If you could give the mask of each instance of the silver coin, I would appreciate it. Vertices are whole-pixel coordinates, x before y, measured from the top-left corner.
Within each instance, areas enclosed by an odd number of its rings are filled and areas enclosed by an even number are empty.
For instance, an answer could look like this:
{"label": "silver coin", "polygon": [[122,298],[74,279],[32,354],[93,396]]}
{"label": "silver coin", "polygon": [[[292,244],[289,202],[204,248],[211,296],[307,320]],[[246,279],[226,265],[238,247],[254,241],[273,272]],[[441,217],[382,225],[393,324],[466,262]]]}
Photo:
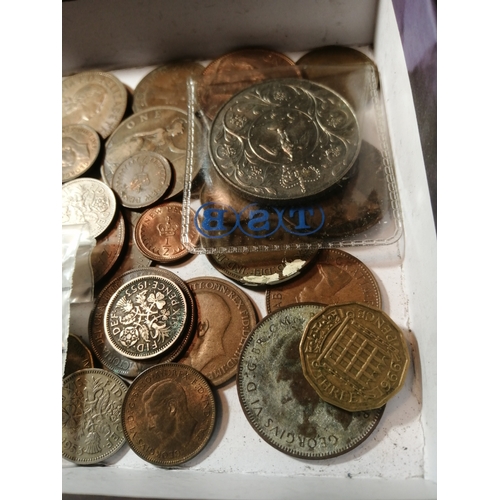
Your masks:
{"label": "silver coin", "polygon": [[66,182],[75,179],[87,171],[94,163],[100,151],[100,141],[99,136],[95,130],[88,126],[79,124],[81,125],[68,125],[62,128],[62,182]]}
{"label": "silver coin", "polygon": [[360,134],[357,119],[349,104],[339,95],[326,87],[310,81],[297,79],[279,79],[263,82],[241,92],[224,105],[215,118],[210,131],[210,154],[217,171],[233,188],[252,199],[279,202],[309,198],[323,192],[338,182],[354,164],[360,148]]}

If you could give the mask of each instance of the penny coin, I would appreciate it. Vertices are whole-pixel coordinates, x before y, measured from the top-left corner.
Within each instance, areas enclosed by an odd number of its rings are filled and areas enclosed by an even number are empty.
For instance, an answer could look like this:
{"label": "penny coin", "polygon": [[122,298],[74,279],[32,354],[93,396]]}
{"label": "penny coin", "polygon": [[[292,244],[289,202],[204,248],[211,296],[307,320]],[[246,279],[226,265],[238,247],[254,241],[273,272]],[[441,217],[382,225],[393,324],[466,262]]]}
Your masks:
{"label": "penny coin", "polygon": [[318,304],[299,304],[283,308],[265,317],[255,328],[248,338],[242,352],[237,375],[237,385],[238,395],[246,418],[262,439],[275,448],[286,454],[302,459],[324,459],[334,457],[352,450],[369,436],[381,419],[383,408],[375,410],[358,412],[348,412],[322,400],[304,377],[299,357],[299,344],[306,326],[310,319],[323,310],[325,306]]}
{"label": "penny coin", "polygon": [[[143,213],[137,223],[135,229],[135,240],[140,251],[147,257],[156,262],[167,263],[175,261],[184,257],[189,253],[187,248],[181,243],[182,215],[183,205],[178,202],[166,202],[150,208]],[[199,235],[194,225],[194,211],[190,209],[189,231],[188,235],[192,246],[196,245],[199,239]]]}
{"label": "penny coin", "polygon": [[375,277],[365,264],[355,257],[346,252],[339,249],[322,249],[313,264],[300,276],[282,286],[275,287],[266,291],[266,309],[269,314],[282,307],[293,304],[307,302],[315,302],[327,305],[354,302],[364,303],[377,308],[381,308],[381,293]]}
{"label": "penny coin", "polygon": [[216,414],[215,398],[210,386],[204,377],[192,367],[175,363],[165,363],[150,368],[137,377],[130,386],[123,403],[122,420],[125,437],[133,451],[142,459],[152,464],[160,466],[173,466],[187,462],[201,452],[208,442],[214,430]]}
{"label": "penny coin", "polygon": [[256,324],[258,319],[252,303],[245,293],[236,286],[226,281],[211,277],[202,277],[188,280],[187,284],[194,295],[198,314],[198,325],[196,334],[186,352],[177,362],[189,365],[202,373],[214,386],[218,386],[226,382],[236,374],[239,357],[245,340]]}
{"label": "penny coin", "polygon": [[91,368],[78,371],[64,378],[62,393],[62,457],[77,464],[93,464],[98,463],[110,457],[120,449],[125,442],[121,419],[121,411],[124,398],[127,391],[127,385],[119,377],[112,373],[101,369]]}
{"label": "penny coin", "polygon": [[112,74],[99,71],[88,71],[65,78],[62,83],[62,125],[84,124],[89,126],[105,138],[111,134],[122,120],[127,106],[127,92],[124,85]]}
{"label": "penny coin", "polygon": [[111,186],[119,198],[123,206],[134,209],[148,207],[162,198],[169,187],[172,177],[172,171],[169,162],[162,156],[156,153],[148,151],[142,151],[133,155],[120,164],[113,175]]}
{"label": "penny coin", "polygon": [[268,49],[252,48],[234,51],[212,61],[203,71],[203,87],[200,98],[201,104],[205,114],[212,120],[220,107],[235,94],[248,87],[267,79],[273,78],[300,77],[301,73],[293,61],[285,55]]}
{"label": "penny coin", "polygon": [[147,108],[159,106],[174,106],[187,111],[187,83],[190,77],[195,78],[203,73],[204,67],[200,64],[196,62],[186,61],[179,61],[170,63],[159,67],[147,74],[137,85],[134,91],[133,100],[133,112],[137,113]]}
{"label": "penny coin", "polygon": [[119,209],[117,209],[118,216],[110,229],[96,239],[96,244],[91,253],[91,262],[94,278],[94,282],[98,282],[110,271],[117,261],[124,247],[125,235],[125,220]]}
{"label": "penny coin", "polygon": [[115,196],[112,190],[102,182],[91,178],[80,178],[63,184],[62,189],[62,224],[88,224],[88,228],[90,237],[96,237],[103,233],[110,225],[114,218],[116,210],[116,201]]}
{"label": "penny coin", "polygon": [[357,119],[351,108],[341,96],[326,87],[310,81],[297,79],[279,79],[260,83],[242,91],[225,104],[215,118],[210,131],[209,151],[216,170],[234,189],[253,199],[271,202],[290,202],[314,197],[330,188],[343,178],[355,162],[360,146],[360,137]]}
{"label": "penny coin", "polygon": [[181,335],[185,326],[187,314],[187,307],[186,300],[180,288],[171,280],[162,276],[157,275],[138,277],[124,284],[114,293],[107,305],[104,316],[104,325],[106,336],[116,350],[124,355],[134,359],[150,358],[158,355],[174,345]]}
{"label": "penny coin", "polygon": [[94,367],[93,359],[91,351],[87,347],[79,337],[70,333],[67,340],[67,349],[66,360],[64,370],[64,377],[65,377],[79,370]]}
{"label": "penny coin", "polygon": [[135,154],[144,151],[150,151],[159,154],[168,160],[173,168],[173,175],[172,184],[166,195],[170,198],[182,192],[184,185],[186,155],[188,131],[188,121],[186,112],[178,108],[165,106],[151,107],[131,116],[122,122],[106,142],[105,147],[106,151],[104,160],[103,171],[106,182],[111,186],[113,174],[120,164]]}
{"label": "penny coin", "polygon": [[378,309],[357,303],[328,306],[312,318],[305,331],[300,344],[300,357],[304,375],[320,397],[325,401],[350,411],[364,411],[380,408],[402,388],[410,360],[408,349],[402,332],[386,313]]}
{"label": "penny coin", "polygon": [[75,179],[87,171],[94,163],[100,151],[100,139],[96,131],[86,125],[81,124],[79,125],[68,125],[62,128],[62,183]]}

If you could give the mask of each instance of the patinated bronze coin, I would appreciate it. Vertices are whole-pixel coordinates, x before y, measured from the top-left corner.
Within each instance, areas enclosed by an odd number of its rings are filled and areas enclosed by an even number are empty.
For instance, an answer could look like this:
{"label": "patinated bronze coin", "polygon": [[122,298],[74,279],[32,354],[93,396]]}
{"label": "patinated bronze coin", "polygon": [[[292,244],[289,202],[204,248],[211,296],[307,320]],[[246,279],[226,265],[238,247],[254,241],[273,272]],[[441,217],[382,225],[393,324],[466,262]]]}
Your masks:
{"label": "patinated bronze coin", "polygon": [[87,171],[94,163],[100,151],[100,139],[96,131],[86,125],[81,124],[79,125],[68,125],[62,128],[62,183],[75,179]]}
{"label": "patinated bronze coin", "polygon": [[144,208],[153,204],[162,198],[169,188],[172,178],[172,170],[168,161],[162,156],[156,153],[149,151],[141,151],[126,159],[114,172],[111,185],[124,207],[135,209]]}
{"label": "patinated bronze coin", "polygon": [[108,137],[115,129],[123,118],[127,103],[127,92],[124,85],[112,74],[99,71],[88,71],[65,78],[62,83],[62,125],[84,124],[89,126],[97,132],[104,138]]}
{"label": "patinated bronze coin", "polygon": [[125,437],[133,451],[144,460],[157,466],[173,466],[187,462],[201,452],[208,442],[214,429],[216,414],[215,398],[210,386],[202,375],[191,367],[175,363],[164,363],[146,370],[133,381],[127,393],[123,404],[122,419]]}
{"label": "patinated bronze coin", "polygon": [[389,316],[382,311],[362,304],[352,303],[329,306],[315,316],[308,324],[300,344],[300,355],[303,372],[308,381],[323,400],[349,411],[364,411],[380,408],[399,391],[403,384],[410,361],[408,349],[402,332]]}
{"label": "patinated bronze coin", "polygon": [[64,378],[62,393],[62,457],[77,464],[93,464],[98,463],[110,457],[120,449],[125,442],[121,419],[121,409],[128,386],[119,377],[112,373],[101,369],[91,368],[78,371]]}
{"label": "patinated bronze coin", "polygon": [[178,362],[189,365],[198,370],[216,386],[223,384],[236,374],[239,357],[245,340],[254,327],[258,319],[252,303],[245,293],[233,284],[226,281],[211,277],[202,277],[188,280],[187,283],[195,298],[198,317],[198,325],[196,333],[184,356],[180,358]]}
{"label": "patinated bronze coin", "polygon": [[348,103],[339,95],[325,87],[310,81],[297,79],[278,79],[260,83],[242,91],[225,104],[214,120],[211,128],[209,149],[211,158],[218,172],[232,187],[247,197],[262,201],[281,203],[313,198],[327,190],[343,178],[355,162],[361,143],[357,119]]}
{"label": "patinated bronze coin", "polygon": [[67,349],[66,360],[64,370],[64,378],[79,370],[90,368],[94,367],[93,359],[91,351],[87,347],[79,337],[70,333],[67,340]]}
{"label": "patinated bronze coin", "polygon": [[352,450],[369,436],[381,419],[383,408],[369,411],[348,412],[322,400],[304,377],[300,361],[299,344],[306,326],[310,319],[323,310],[325,306],[318,304],[301,304],[286,307],[269,315],[260,322],[249,336],[242,352],[237,377],[238,394],[245,415],[252,426],[263,440],[282,452],[295,457],[307,459],[324,459],[334,457]]}
{"label": "patinated bronze coin", "polygon": [[103,233],[110,225],[114,218],[116,210],[116,199],[112,190],[102,182],[92,178],[80,178],[63,184],[62,189],[62,224],[88,224],[89,236],[96,237]]}
{"label": "patinated bronze coin", "polygon": [[[175,261],[184,257],[189,253],[187,248],[181,243],[182,215],[182,204],[178,202],[166,202],[150,208],[143,213],[137,223],[135,229],[135,240],[140,251],[147,257],[156,262],[163,263],[167,263]],[[199,234],[194,225],[194,211],[190,208],[190,218],[188,236],[192,245],[195,246],[199,238]]]}
{"label": "patinated bronze coin", "polygon": [[187,82],[189,78],[195,78],[203,73],[204,68],[200,63],[189,61],[179,61],[160,66],[149,73],[139,82],[134,91],[133,100],[133,112],[137,113],[147,108],[159,106],[174,106],[182,109],[187,112]]}
{"label": "patinated bronze coin", "polygon": [[183,332],[188,312],[185,298],[180,288],[171,280],[159,275],[138,277],[124,284],[114,293],[106,307],[104,318],[104,325],[106,336],[116,350],[126,356],[135,359],[151,358],[160,354],[173,346],[179,339]]}
{"label": "patinated bronze coin", "polygon": [[381,293],[375,277],[365,264],[355,257],[346,252],[339,249],[323,249],[318,254],[316,259],[311,266],[297,278],[283,285],[266,290],[266,307],[268,314],[282,307],[293,304],[307,302],[315,302],[327,305],[354,302],[364,303],[377,308],[381,308]]}

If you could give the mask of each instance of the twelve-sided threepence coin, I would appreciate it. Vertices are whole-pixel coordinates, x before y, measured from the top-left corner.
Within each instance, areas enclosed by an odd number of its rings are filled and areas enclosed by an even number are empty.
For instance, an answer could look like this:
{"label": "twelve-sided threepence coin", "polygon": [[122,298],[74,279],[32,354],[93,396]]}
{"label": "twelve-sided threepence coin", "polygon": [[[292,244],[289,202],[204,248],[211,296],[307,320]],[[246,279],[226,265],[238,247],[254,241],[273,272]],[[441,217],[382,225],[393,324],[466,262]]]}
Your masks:
{"label": "twelve-sided threepence coin", "polygon": [[187,307],[186,300],[180,288],[171,280],[161,275],[139,277],[124,284],[115,292],[106,307],[104,318],[105,333],[111,344],[116,350],[124,355],[134,359],[150,358],[159,355],[174,345],[179,339],[184,331],[187,315]]}
{"label": "twelve-sided threepence coin", "polygon": [[86,125],[81,124],[79,125],[68,125],[62,128],[62,183],[75,179],[87,171],[94,163],[100,151],[100,139],[96,131]]}
{"label": "twelve-sided threepence coin", "polygon": [[285,202],[313,197],[323,192],[338,182],[354,164],[360,148],[360,134],[357,119],[349,104],[338,94],[323,86],[310,81],[297,79],[277,79],[263,82],[242,91],[225,104],[215,118],[211,128],[209,149],[212,160],[218,172],[234,189],[253,199],[275,202]]}
{"label": "twelve-sided threepence coin", "polygon": [[383,408],[370,411],[348,412],[322,400],[304,376],[300,362],[299,345],[306,326],[310,319],[326,307],[319,304],[300,304],[286,307],[270,314],[259,323],[248,338],[241,355],[237,378],[237,390],[245,416],[261,438],[277,449],[291,456],[307,459],[324,459],[334,457],[352,450],[369,436],[381,419]]}

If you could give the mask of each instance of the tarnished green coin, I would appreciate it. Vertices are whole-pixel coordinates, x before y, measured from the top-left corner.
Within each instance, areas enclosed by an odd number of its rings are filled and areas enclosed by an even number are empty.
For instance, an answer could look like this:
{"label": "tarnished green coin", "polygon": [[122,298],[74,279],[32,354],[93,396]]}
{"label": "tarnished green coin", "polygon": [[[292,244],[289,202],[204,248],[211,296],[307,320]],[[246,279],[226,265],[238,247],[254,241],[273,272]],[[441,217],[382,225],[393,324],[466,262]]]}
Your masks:
{"label": "tarnished green coin", "polygon": [[383,408],[370,411],[348,412],[322,400],[303,375],[299,352],[299,344],[306,326],[310,319],[323,310],[325,305],[308,303],[289,306],[270,314],[257,325],[249,337],[242,352],[237,377],[237,390],[245,416],[261,438],[277,449],[291,456],[308,459],[324,459],[334,457],[352,450],[369,436],[381,419]]}

